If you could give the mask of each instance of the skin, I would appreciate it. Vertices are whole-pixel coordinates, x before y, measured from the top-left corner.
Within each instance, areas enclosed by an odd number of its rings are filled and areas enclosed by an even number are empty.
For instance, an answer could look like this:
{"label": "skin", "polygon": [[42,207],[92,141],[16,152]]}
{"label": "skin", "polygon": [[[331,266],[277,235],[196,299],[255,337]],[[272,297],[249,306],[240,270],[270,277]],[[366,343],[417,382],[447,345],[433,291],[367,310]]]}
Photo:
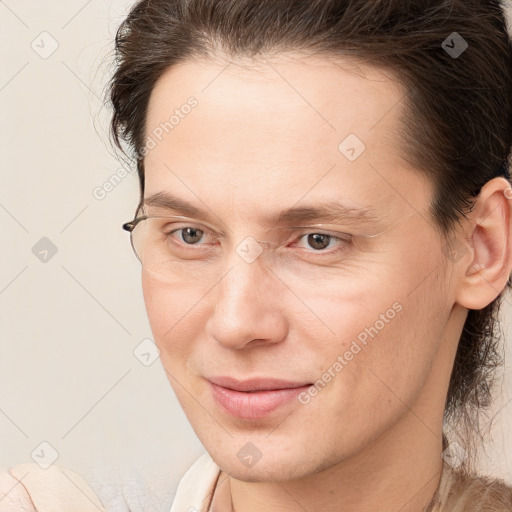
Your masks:
{"label": "skin", "polygon": [[[398,135],[405,91],[387,72],[346,59],[333,62],[324,58],[287,53],[267,59],[226,61],[218,55],[213,59],[193,59],[169,69],[156,84],[151,96],[147,116],[148,134],[193,95],[199,104],[145,156],[147,197],[165,190],[209,212],[211,219],[189,218],[192,226],[208,225],[225,233],[212,261],[178,263],[182,271],[167,283],[143,268],[142,285],[150,323],[167,376],[196,434],[222,471],[213,506],[215,512],[231,511],[230,496],[237,512],[314,510],[364,512],[418,512],[429,503],[439,483],[442,461],[442,418],[451,369],[468,308],[482,309],[501,292],[511,271],[510,192],[507,181],[499,177],[485,184],[472,213],[453,234],[465,247],[458,259],[446,258],[445,241],[428,212],[433,189],[426,176],[406,162]],[[226,414],[215,402],[206,378],[225,374],[238,378],[267,377],[314,383],[348,348],[357,335],[376,322],[396,302],[402,308],[307,405],[295,400],[261,420],[242,420]],[[323,261],[302,234],[323,231],[299,228],[282,245],[292,263],[279,265],[264,255],[247,264],[234,249],[247,236],[266,241],[274,235],[259,222],[267,215],[295,205],[316,205],[329,198],[371,207],[379,219],[370,225],[350,224],[341,219],[326,224],[328,230],[354,235],[355,244]],[[367,147],[353,163],[338,150],[339,144],[353,132]],[[247,468],[236,455],[248,441],[258,448],[262,459]],[[148,206],[148,214],[181,214]]]}

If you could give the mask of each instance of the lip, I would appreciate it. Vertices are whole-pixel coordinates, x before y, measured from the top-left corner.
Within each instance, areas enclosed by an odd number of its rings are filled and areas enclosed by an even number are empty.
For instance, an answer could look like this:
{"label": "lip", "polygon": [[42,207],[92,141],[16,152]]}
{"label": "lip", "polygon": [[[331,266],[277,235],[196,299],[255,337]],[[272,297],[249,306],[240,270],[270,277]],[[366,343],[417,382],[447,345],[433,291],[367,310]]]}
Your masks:
{"label": "lip", "polygon": [[208,379],[215,402],[227,412],[236,417],[249,420],[254,420],[262,418],[288,403],[309,387],[312,383],[286,381],[278,379],[266,378],[255,378],[244,380],[240,380],[229,377],[215,377]]}

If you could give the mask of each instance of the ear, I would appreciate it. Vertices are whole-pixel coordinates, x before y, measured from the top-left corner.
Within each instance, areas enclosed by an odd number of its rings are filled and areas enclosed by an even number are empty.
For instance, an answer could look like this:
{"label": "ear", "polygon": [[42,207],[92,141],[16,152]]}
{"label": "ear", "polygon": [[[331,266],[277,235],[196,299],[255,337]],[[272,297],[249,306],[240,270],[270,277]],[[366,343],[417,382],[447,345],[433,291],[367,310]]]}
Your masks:
{"label": "ear", "polygon": [[487,306],[500,294],[507,284],[512,268],[512,188],[507,180],[501,177],[492,179],[484,185],[475,201],[474,208],[468,216],[468,222],[465,240],[455,239],[459,249],[459,254],[463,253],[457,264],[459,268],[457,273],[459,277],[456,292],[456,302],[468,309],[478,310]]}

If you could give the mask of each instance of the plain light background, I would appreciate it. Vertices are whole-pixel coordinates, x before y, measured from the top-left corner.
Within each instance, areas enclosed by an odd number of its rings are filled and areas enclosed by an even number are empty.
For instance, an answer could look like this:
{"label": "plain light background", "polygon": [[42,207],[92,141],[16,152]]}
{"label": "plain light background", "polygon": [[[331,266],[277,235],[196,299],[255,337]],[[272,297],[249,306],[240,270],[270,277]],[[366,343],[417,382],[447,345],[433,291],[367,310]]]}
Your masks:
{"label": "plain light background", "polygon": [[[114,32],[133,2],[116,0],[52,1],[0,0],[0,140],[1,148],[0,197],[1,261],[0,278],[0,467],[35,460],[48,463],[58,454],[57,463],[83,474],[111,510],[124,511],[126,500],[132,511],[168,511],[178,480],[203,449],[184,416],[158,359],[146,367],[148,356],[136,358],[147,351],[152,336],[144,306],[140,282],[140,268],[120,224],[132,218],[138,198],[138,181],[133,169],[101,200],[93,193],[123,167],[113,155],[106,135],[110,111],[103,106],[103,90],[109,76]],[[508,296],[504,311],[506,339],[506,366],[494,407],[495,421],[480,471],[512,482],[512,299]]]}

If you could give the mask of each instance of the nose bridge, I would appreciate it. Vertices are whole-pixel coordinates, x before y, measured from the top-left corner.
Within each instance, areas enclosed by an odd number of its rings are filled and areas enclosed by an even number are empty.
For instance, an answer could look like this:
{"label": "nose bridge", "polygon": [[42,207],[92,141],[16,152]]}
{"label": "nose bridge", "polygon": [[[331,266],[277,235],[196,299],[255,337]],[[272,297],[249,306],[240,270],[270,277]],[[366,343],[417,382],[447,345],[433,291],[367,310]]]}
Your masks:
{"label": "nose bridge", "polygon": [[224,281],[222,288],[222,292],[229,301],[239,298],[242,302],[236,301],[232,304],[240,306],[244,301],[246,305],[257,305],[258,301],[269,304],[269,296],[275,288],[275,277],[270,268],[272,259],[270,254],[275,248],[273,243],[260,239],[256,240],[253,236],[247,235],[232,247],[228,248],[228,254],[226,258],[226,267],[231,270]]}
{"label": "nose bridge", "polygon": [[269,271],[265,264],[265,257],[262,245],[254,241],[243,240],[238,246],[231,250],[226,260],[226,266],[230,270],[220,284],[217,306],[222,307],[224,315],[231,315],[242,320],[245,316],[249,317],[260,313],[264,302],[268,303],[267,295],[270,287],[268,276]]}
{"label": "nose bridge", "polygon": [[227,272],[218,284],[213,314],[208,323],[210,332],[219,342],[232,348],[240,348],[253,339],[276,340],[283,335],[284,320],[275,301],[276,296],[272,273],[266,265],[265,253],[263,249],[268,245],[264,242],[257,242],[253,237],[247,237],[230,250],[225,260]]}

